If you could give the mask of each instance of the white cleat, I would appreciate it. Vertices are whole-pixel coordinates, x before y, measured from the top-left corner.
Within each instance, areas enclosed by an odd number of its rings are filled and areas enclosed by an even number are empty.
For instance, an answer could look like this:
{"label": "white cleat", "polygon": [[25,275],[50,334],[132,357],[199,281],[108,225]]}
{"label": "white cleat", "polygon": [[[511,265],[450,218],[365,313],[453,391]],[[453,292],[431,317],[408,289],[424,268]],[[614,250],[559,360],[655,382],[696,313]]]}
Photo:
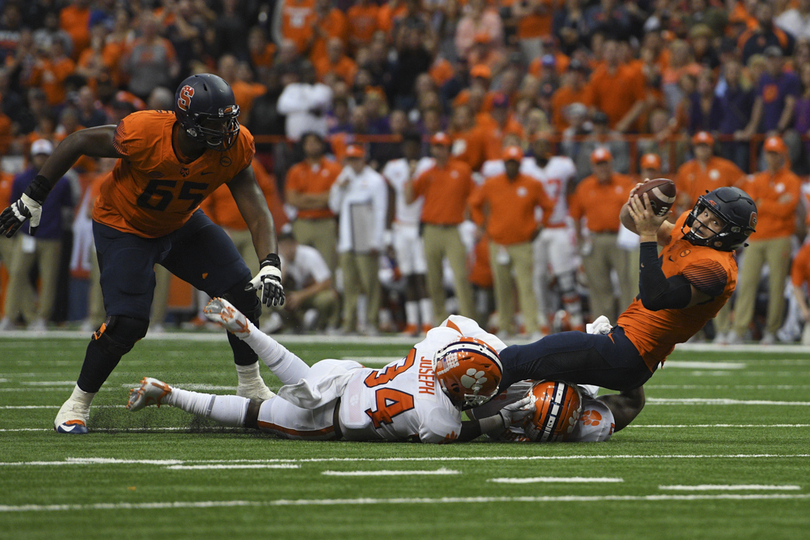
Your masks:
{"label": "white cleat", "polygon": [[157,379],[149,377],[144,377],[141,381],[140,387],[131,389],[128,401],[126,408],[131,411],[136,411],[153,404],[159,407],[163,404],[164,398],[172,392],[172,388],[167,384]]}
{"label": "white cleat", "polygon": [[213,298],[208,303],[203,310],[204,313],[209,320],[220,324],[236,336],[242,338],[247,337],[250,333],[249,323],[245,315],[240,312],[229,302],[222,298]]}
{"label": "white cleat", "polygon": [[69,398],[61,407],[54,421],[54,428],[58,433],[73,434],[88,434],[87,422],[89,417],[89,405],[85,406]]}

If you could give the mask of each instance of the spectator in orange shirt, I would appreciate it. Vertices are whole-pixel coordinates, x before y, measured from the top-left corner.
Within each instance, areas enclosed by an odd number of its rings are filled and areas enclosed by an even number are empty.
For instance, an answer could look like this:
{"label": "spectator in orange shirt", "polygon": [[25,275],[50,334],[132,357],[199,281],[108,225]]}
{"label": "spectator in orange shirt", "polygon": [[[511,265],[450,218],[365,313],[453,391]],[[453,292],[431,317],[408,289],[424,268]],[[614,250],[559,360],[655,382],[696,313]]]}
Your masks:
{"label": "spectator in orange shirt", "polygon": [[250,114],[254,100],[265,93],[267,89],[265,86],[259,83],[252,82],[252,73],[247,62],[239,62],[235,56],[229,54],[225,54],[220,57],[218,64],[218,74],[227,82],[231,85],[236,103],[240,108],[240,117],[242,122],[247,125],[250,120]]}
{"label": "spectator in orange shirt", "polygon": [[[571,201],[569,212],[574,221],[577,240],[590,290],[592,318],[597,315],[606,315],[611,321],[632,302],[634,295],[633,275],[636,269],[630,269],[628,251],[616,248],[620,219],[620,212],[634,184],[628,176],[613,172],[611,154],[606,148],[600,147],[591,153],[592,173],[578,184]],[[620,295],[618,312],[610,278],[611,270],[615,270],[619,279]]]}
{"label": "spectator in orange shirt", "polygon": [[648,179],[654,179],[662,177],[661,168],[661,158],[657,154],[651,153],[647,153],[641,157],[639,166],[640,176],[640,181],[643,182]]}
{"label": "spectator in orange shirt", "polygon": [[461,239],[458,227],[465,219],[468,198],[474,188],[471,169],[463,162],[450,159],[451,137],[440,131],[431,138],[431,152],[436,161],[433,165],[406,184],[406,203],[410,204],[420,197],[424,199],[421,219],[425,256],[427,264],[427,285],[429,295],[433,301],[435,321],[447,318],[443,280],[443,259],[447,257],[453,272],[459,314],[471,318],[475,318],[471,284],[467,278],[466,250]]}
{"label": "spectator in orange shirt", "polygon": [[341,39],[341,43],[345,42],[348,36],[348,22],[344,13],[338,8],[333,6],[331,0],[316,0],[314,8],[315,19],[312,23],[313,33],[311,43],[309,47],[311,61],[316,64],[327,56],[327,45],[329,40],[333,38]]}
{"label": "spectator in orange shirt", "polygon": [[272,36],[274,42],[280,47],[286,39],[294,43],[298,54],[305,54],[310,45],[313,31],[312,27],[316,18],[314,10],[315,0],[279,0],[275,5]]}
{"label": "spectator in orange shirt", "polygon": [[557,132],[561,133],[570,125],[565,115],[565,111],[568,106],[574,103],[582,103],[586,100],[587,68],[583,63],[574,58],[570,63],[567,71],[562,79],[562,85],[554,93],[551,99],[552,119],[552,124]]}
{"label": "spectator in orange shirt", "polygon": [[72,59],[77,60],[82,51],[87,48],[90,42],[90,17],[89,0],[71,0],[70,5],[63,8],[59,13],[60,27],[70,35],[73,41]]}
{"label": "spectator in orange shirt", "polygon": [[729,187],[736,185],[742,181],[745,175],[734,163],[718,156],[713,155],[714,138],[707,131],[700,131],[692,137],[693,150],[695,158],[685,163],[679,167],[675,179],[677,191],[676,216],[693,207],[699,197],[707,192],[724,186]]}
{"label": "spectator in orange shirt", "polygon": [[323,81],[328,74],[333,74],[343,80],[347,85],[351,86],[354,82],[357,71],[357,64],[348,56],[344,52],[344,46],[343,42],[340,38],[334,37],[329,39],[327,44],[326,55],[318,59],[314,64],[319,80]]}
{"label": "spectator in orange shirt", "polygon": [[297,210],[297,216],[293,224],[293,233],[299,242],[316,248],[324,258],[333,273],[337,264],[336,244],[337,240],[337,226],[335,217],[328,205],[330,190],[332,185],[342,169],[339,164],[325,157],[326,146],[321,136],[313,132],[307,132],[301,138],[301,144],[305,159],[294,166],[287,172],[285,194],[287,203]]}
{"label": "spectator in orange shirt", "polygon": [[468,201],[473,219],[479,227],[480,235],[486,233],[491,239],[489,246],[491,266],[493,275],[500,331],[510,335],[515,334],[516,327],[513,315],[515,311],[513,289],[516,284],[526,332],[539,338],[538,311],[533,282],[534,262],[532,242],[542,227],[535,220],[535,209],[541,207],[547,220],[553,210],[554,204],[547,196],[542,184],[532,177],[520,172],[523,153],[519,146],[508,146],[503,150],[502,157],[506,172],[487,179],[481,187],[473,192]]}
{"label": "spectator in orange shirt", "polygon": [[[455,43],[458,56],[465,59],[473,48],[477,37],[487,35],[495,43],[496,47],[503,46],[503,24],[499,15],[495,8],[488,5],[487,0],[470,0],[465,11],[456,28]],[[469,62],[471,66],[475,62]]]}
{"label": "spectator in orange shirt", "polygon": [[606,40],[603,47],[603,57],[604,63],[592,73],[587,88],[587,96],[585,103],[594,109],[601,110],[607,114],[610,127],[622,132],[630,128],[644,109],[645,85],[643,78],[639,77],[637,72],[620,63],[619,47],[615,40]]}
{"label": "spectator in orange shirt", "polygon": [[276,45],[268,41],[264,28],[260,26],[255,26],[250,29],[248,36],[248,49],[251,67],[258,72],[264,70],[268,70],[273,67],[274,59],[277,49]]}
{"label": "spectator in orange shirt", "polygon": [[75,64],[64,52],[64,47],[61,41],[54,40],[48,48],[40,48],[36,62],[27,81],[28,85],[40,87],[46,94],[49,105],[54,106],[60,105],[65,99],[65,80],[75,71]]}
{"label": "spectator in orange shirt", "polygon": [[524,139],[524,133],[523,128],[510,112],[508,97],[503,94],[499,94],[493,97],[492,104],[492,110],[488,113],[481,113],[478,123],[479,127],[487,131],[487,135],[484,151],[486,160],[495,159],[499,159],[502,154],[503,142],[503,137],[507,134],[515,134]]}
{"label": "spectator in orange shirt", "polygon": [[551,34],[552,15],[556,5],[560,3],[556,0],[529,0],[528,2],[516,1],[511,5],[511,14],[518,20],[516,33],[524,58],[531,59],[539,56],[546,51],[543,50],[543,38]]}
{"label": "spectator in orange shirt", "polygon": [[474,122],[474,117],[468,105],[461,105],[453,108],[453,112],[451,120],[450,134],[453,140],[451,153],[453,158],[463,161],[474,171],[479,170],[485,159],[484,148],[486,141],[487,133],[476,126]]}
{"label": "spectator in orange shirt", "polygon": [[379,6],[369,0],[359,0],[347,10],[349,44],[352,50],[356,50],[362,46],[370,45],[375,32],[379,29],[378,18]]}
{"label": "spectator in orange shirt", "polygon": [[801,181],[789,168],[788,147],[779,136],[767,137],[763,147],[766,164],[765,170],[748,178],[742,187],[756,203],[758,210],[756,233],[752,234],[749,245],[745,250],[740,271],[732,332],[727,339],[730,344],[741,342],[753,318],[756,296],[762,269],[766,263],[769,268],[768,304],[765,327],[760,344],[774,344],[776,331],[781,327],[785,303],[784,288],[790,264],[791,252],[791,238],[795,230],[796,212],[800,197]]}
{"label": "spectator in orange shirt", "polygon": [[807,287],[810,286],[810,243],[805,243],[800,249],[792,261],[790,273],[794,298],[799,308],[800,317],[804,325],[801,341],[802,345],[810,345],[810,306],[807,299]]}

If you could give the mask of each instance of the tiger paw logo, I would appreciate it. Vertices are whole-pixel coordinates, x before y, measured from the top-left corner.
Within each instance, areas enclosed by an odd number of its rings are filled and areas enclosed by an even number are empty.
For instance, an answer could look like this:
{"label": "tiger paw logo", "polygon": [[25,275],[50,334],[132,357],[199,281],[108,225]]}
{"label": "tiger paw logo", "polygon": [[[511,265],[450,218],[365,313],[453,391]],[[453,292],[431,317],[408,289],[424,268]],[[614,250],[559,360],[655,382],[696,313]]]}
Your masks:
{"label": "tiger paw logo", "polygon": [[466,388],[476,391],[483,387],[487,380],[486,376],[484,371],[479,371],[473,368],[469,368],[466,372],[460,379],[461,384]]}
{"label": "tiger paw logo", "polygon": [[587,426],[595,426],[599,425],[602,421],[602,415],[598,412],[594,410],[587,410],[582,413],[581,420],[582,423]]}

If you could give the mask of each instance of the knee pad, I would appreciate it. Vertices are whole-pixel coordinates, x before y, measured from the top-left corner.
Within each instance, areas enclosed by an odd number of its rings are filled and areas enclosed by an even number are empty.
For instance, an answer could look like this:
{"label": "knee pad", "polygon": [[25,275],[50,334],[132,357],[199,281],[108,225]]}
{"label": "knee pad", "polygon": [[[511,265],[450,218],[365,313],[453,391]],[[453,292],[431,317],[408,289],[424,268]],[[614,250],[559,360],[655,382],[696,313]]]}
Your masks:
{"label": "knee pad", "polygon": [[130,351],[136,342],[141,339],[146,335],[150,321],[143,319],[139,319],[126,316],[111,316],[106,319],[104,324],[97,330],[93,337],[105,351],[112,355],[120,357]]}
{"label": "knee pad", "polygon": [[244,291],[244,284],[238,284],[227,291],[221,296],[231,303],[252,322],[258,326],[260,317],[262,313],[261,303],[255,291]]}

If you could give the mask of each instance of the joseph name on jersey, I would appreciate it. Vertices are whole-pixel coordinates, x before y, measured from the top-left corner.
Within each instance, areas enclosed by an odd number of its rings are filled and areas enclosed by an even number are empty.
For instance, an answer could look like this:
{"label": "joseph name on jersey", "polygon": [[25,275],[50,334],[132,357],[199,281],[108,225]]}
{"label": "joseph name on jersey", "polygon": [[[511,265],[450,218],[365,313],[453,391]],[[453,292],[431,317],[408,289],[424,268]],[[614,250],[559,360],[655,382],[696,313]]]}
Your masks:
{"label": "joseph name on jersey", "polygon": [[496,337],[485,332],[471,319],[454,315],[445,320],[441,326],[431,329],[424,340],[414,346],[406,357],[391,363],[378,370],[363,369],[353,376],[342,395],[339,417],[343,436],[348,440],[372,440],[376,437],[387,441],[418,440],[424,443],[452,442],[459,436],[461,428],[461,415],[436,382],[433,365],[433,360],[436,352],[462,337],[475,337],[485,341],[498,351],[506,346]]}
{"label": "joseph name on jersey", "polygon": [[123,232],[147,238],[154,238],[164,236],[180,228],[208,195],[221,185],[229,181],[251,163],[255,150],[253,138],[248,130],[242,126],[234,146],[224,152],[209,150],[191,163],[182,162],[176,154],[172,141],[172,131],[177,119],[172,111],[140,111],[125,117],[118,125],[112,144],[122,156],[102,185],[93,212],[93,220]]}

